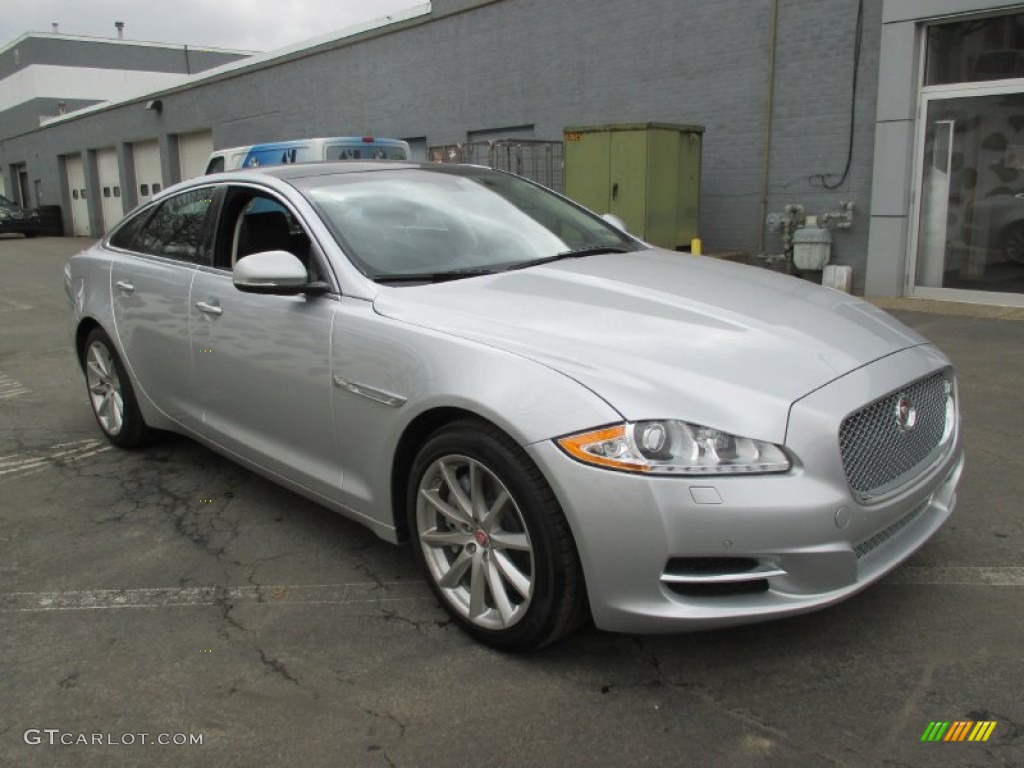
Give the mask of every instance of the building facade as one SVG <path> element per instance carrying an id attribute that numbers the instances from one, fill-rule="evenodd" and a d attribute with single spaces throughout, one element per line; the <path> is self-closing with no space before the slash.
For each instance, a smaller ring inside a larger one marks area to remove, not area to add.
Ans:
<path id="1" fill-rule="evenodd" d="M 85 108 L 178 85 L 193 75 L 250 56 L 252 52 L 234 51 L 108 38 L 86 37 L 53 33 L 27 33 L 0 48 L 0 142 L 34 132 L 51 121 Z M 0 174 L 0 193 L 7 193 L 24 206 L 36 206 L 59 201 L 58 195 L 46 195 L 46 186 L 37 172 L 31 184 L 27 157 L 24 162 L 5 163 L 4 173 Z"/>
<path id="2" fill-rule="evenodd" d="M 1024 164 L 1013 135 L 1024 111 L 1014 111 L 1024 89 L 1024 47 L 1017 31 L 1024 22 L 1024 4 L 989 0 L 648 0 L 637 5 L 605 0 L 437 0 L 390 19 L 216 69 L 136 99 L 83 110 L 0 140 L 0 164 L 7 175 L 22 165 L 45 199 L 63 206 L 68 231 L 96 236 L 158 188 L 199 173 L 211 149 L 301 136 L 371 134 L 406 139 L 422 158 L 429 148 L 501 136 L 559 141 L 566 125 L 659 122 L 704 126 L 700 233 L 709 252 L 776 253 L 783 249 L 782 234 L 771 225 L 790 205 L 819 218 L 854 203 L 851 226 L 833 231 L 832 263 L 852 266 L 856 292 L 950 298 L 1008 304 L 1024 303 L 1023 264 L 1015 249 L 1016 165 Z M 104 190 L 118 185 L 125 193 L 104 210 Z"/>

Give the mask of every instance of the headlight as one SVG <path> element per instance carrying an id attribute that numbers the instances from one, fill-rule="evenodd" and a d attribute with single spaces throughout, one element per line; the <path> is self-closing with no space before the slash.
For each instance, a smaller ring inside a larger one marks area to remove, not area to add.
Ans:
<path id="1" fill-rule="evenodd" d="M 789 470 L 791 463 L 781 448 L 773 444 L 733 435 L 707 427 L 674 420 L 660 420 L 621 424 L 561 438 L 556 441 L 568 454 L 585 463 L 632 472 L 673 475 L 739 474 L 781 472 Z"/>

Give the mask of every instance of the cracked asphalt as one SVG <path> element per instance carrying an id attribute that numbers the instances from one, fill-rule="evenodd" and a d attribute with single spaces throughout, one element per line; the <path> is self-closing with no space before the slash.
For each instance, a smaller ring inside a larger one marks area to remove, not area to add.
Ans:
<path id="1" fill-rule="evenodd" d="M 841 606 L 795 619 L 720 632 L 662 637 L 611 635 L 588 628 L 533 656 L 507 656 L 476 645 L 451 625 L 424 587 L 408 552 L 182 438 L 170 436 L 138 453 L 106 448 L 91 415 L 70 347 L 61 272 L 66 257 L 87 243 L 81 240 L 0 238 L 0 527 L 0 766 L 594 766 L 1024 766 L 1024 517 L 1024 465 L 1018 443 L 1024 431 L 1024 323 L 901 311 L 898 316 L 940 344 L 958 365 L 969 463 L 954 518 L 902 571 Z M 998 723 L 987 743 L 920 743 L 922 732 L 934 720 L 992 720 Z M 202 734 L 202 745 L 140 744 L 141 734 Z M 119 743 L 61 745 L 64 736 L 100 734 Z M 29 729 L 38 729 L 41 744 L 26 744 Z M 49 745 L 45 729 L 59 731 Z"/>

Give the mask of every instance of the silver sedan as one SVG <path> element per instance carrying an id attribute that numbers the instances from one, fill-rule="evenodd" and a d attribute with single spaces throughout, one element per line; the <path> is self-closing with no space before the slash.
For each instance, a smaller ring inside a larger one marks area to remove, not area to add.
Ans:
<path id="1" fill-rule="evenodd" d="M 292 166 L 199 178 L 174 187 L 126 218 L 108 237 L 70 260 L 65 270 L 74 342 L 98 425 L 111 442 L 126 449 L 143 445 L 156 429 L 179 432 L 366 526 L 391 543 L 409 540 L 431 588 L 459 625 L 481 641 L 505 649 L 531 649 L 553 642 L 589 618 L 607 631 L 662 632 L 719 627 L 801 613 L 838 602 L 872 583 L 920 548 L 951 514 L 962 465 L 956 382 L 950 361 L 925 339 L 864 301 L 772 272 L 651 248 L 566 199 L 516 176 L 474 167 L 357 163 Z"/>

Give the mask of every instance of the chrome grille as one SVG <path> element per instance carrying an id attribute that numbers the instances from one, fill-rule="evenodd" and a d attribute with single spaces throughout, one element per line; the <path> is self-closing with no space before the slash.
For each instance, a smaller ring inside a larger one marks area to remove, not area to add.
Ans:
<path id="1" fill-rule="evenodd" d="M 885 494 L 910 480 L 930 464 L 952 436 L 954 415 L 951 373 L 942 372 L 910 384 L 874 402 L 846 418 L 841 425 L 839 437 L 840 451 L 845 472 L 851 488 L 862 500 Z M 903 397 L 909 398 L 917 414 L 911 429 L 898 424 L 898 406 Z"/>

